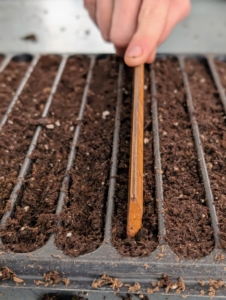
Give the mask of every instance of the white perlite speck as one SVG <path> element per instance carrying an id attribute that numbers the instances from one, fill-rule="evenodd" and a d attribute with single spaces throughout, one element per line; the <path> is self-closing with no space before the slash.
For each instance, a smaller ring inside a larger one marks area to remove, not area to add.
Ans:
<path id="1" fill-rule="evenodd" d="M 47 124 L 46 127 L 48 129 L 54 129 L 54 124 Z"/>
<path id="2" fill-rule="evenodd" d="M 144 144 L 148 144 L 149 140 L 148 138 L 144 138 Z"/>
<path id="3" fill-rule="evenodd" d="M 67 233 L 66 237 L 71 237 L 72 235 L 72 233 L 70 232 L 68 233 Z"/>
<path id="4" fill-rule="evenodd" d="M 25 213 L 26 212 L 28 211 L 30 207 L 29 206 L 25 206 L 24 209 Z"/>
<path id="5" fill-rule="evenodd" d="M 58 119 L 55 123 L 57 127 L 58 126 L 59 128 L 60 124 L 60 121 Z"/>
<path id="6" fill-rule="evenodd" d="M 107 116 L 110 115 L 110 112 L 106 110 L 107 111 L 103 111 L 102 114 L 102 118 L 105 119 L 106 119 Z"/>

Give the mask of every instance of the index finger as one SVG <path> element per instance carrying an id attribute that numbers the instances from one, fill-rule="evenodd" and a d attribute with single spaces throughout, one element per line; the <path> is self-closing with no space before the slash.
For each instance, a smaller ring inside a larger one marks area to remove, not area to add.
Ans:
<path id="1" fill-rule="evenodd" d="M 126 51 L 124 59 L 127 65 L 132 66 L 136 66 L 145 63 L 153 52 L 157 46 L 159 40 L 164 30 L 170 6 L 171 0 L 144 0 L 139 14 L 138 21 L 138 27 Z"/>

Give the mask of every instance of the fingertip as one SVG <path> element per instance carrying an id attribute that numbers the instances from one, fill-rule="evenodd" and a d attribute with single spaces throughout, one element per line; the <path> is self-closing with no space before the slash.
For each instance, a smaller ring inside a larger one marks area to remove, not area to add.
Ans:
<path id="1" fill-rule="evenodd" d="M 150 36 L 146 35 L 142 35 L 136 34 L 133 38 L 128 47 L 126 51 L 124 59 L 126 64 L 129 66 L 136 66 L 147 62 L 150 57 L 155 50 L 156 46 L 156 44 L 152 42 Z"/>
<path id="2" fill-rule="evenodd" d="M 145 59 L 141 57 L 137 58 L 130 58 L 126 56 L 124 56 L 124 58 L 125 64 L 129 66 L 129 67 L 133 67 L 138 66 L 144 63 L 145 63 Z"/>
<path id="3" fill-rule="evenodd" d="M 155 49 L 152 54 L 151 54 L 146 62 L 147 63 L 151 64 L 152 63 L 155 61 L 156 55 L 156 49 Z"/>
<path id="4" fill-rule="evenodd" d="M 127 66 L 131 67 L 135 67 L 145 63 L 150 64 L 154 62 L 156 57 L 156 48 L 152 53 L 147 59 L 144 57 L 143 56 L 134 58 L 135 57 L 131 58 L 126 56 L 124 56 L 124 60 Z"/>
<path id="5" fill-rule="evenodd" d="M 144 51 L 141 46 L 135 46 L 133 47 L 129 46 L 125 53 L 124 60 L 127 65 L 131 67 L 134 67 L 139 65 L 145 62 L 148 56 Z"/>

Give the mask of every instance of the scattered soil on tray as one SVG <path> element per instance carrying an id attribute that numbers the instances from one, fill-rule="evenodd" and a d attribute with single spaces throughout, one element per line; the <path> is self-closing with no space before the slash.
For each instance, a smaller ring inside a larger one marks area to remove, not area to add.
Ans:
<path id="1" fill-rule="evenodd" d="M 25 282 L 22 280 L 24 279 L 22 279 L 18 277 L 17 276 L 15 272 L 9 268 L 5 266 L 5 267 L 0 268 L 0 281 L 11 280 L 15 282 L 17 284 Z"/>
<path id="2" fill-rule="evenodd" d="M 21 197 L 12 218 L 8 220 L 5 228 L 1 234 L 3 241 L 7 247 L 16 252 L 30 252 L 44 245 L 53 229 L 55 218 L 56 220 L 55 212 L 59 195 L 66 169 L 71 142 L 73 137 L 85 84 L 86 82 L 86 77 L 89 67 L 89 58 L 77 56 L 69 59 L 66 66 L 52 103 L 48 116 L 45 119 L 35 120 L 35 123 L 43 125 L 41 133 L 39 137 L 36 149 L 31 155 L 32 163 L 30 171 L 26 177 Z"/>
<path id="3" fill-rule="evenodd" d="M 50 271 L 46 273 L 44 273 L 43 278 L 43 280 L 34 280 L 34 283 L 39 286 L 40 285 L 44 285 L 45 287 L 49 287 L 47 286 L 52 285 L 53 287 L 61 282 L 68 286 L 70 285 L 70 280 L 68 278 L 62 277 L 60 275 L 55 269 L 54 271 Z"/>
<path id="4" fill-rule="evenodd" d="M 103 274 L 100 279 L 95 279 L 92 283 L 92 288 L 98 289 L 104 286 L 109 286 L 114 290 L 118 290 L 123 286 L 123 282 L 122 282 L 117 278 L 109 276 L 105 274 Z"/>
<path id="5" fill-rule="evenodd" d="M 78 256 L 82 254 L 88 253 L 98 248 L 103 240 L 105 215 L 110 172 L 115 113 L 117 93 L 118 61 L 112 56 L 97 61 L 93 71 L 93 75 L 84 116 L 81 126 L 81 131 L 78 143 L 75 160 L 72 168 L 70 172 L 71 179 L 68 196 L 65 200 L 65 206 L 60 216 L 61 226 L 59 226 L 56 238 L 56 245 L 66 254 L 73 256 Z"/>
<path id="6" fill-rule="evenodd" d="M 115 206 L 113 218 L 113 225 L 112 232 L 113 244 L 122 256 L 147 256 L 156 249 L 158 243 L 157 238 L 158 231 L 156 207 L 155 206 L 155 189 L 154 166 L 153 147 L 152 126 L 150 122 L 151 118 L 151 101 L 150 94 L 146 89 L 145 98 L 145 125 L 146 129 L 144 135 L 144 211 L 142 223 L 142 228 L 135 238 L 128 238 L 126 232 L 128 196 L 128 180 L 129 170 L 130 148 L 131 123 L 132 103 L 132 90 L 133 78 L 132 70 L 126 67 L 124 75 L 123 90 L 123 101 L 121 109 L 121 124 L 119 142 L 118 162 L 115 197 Z M 146 80 L 145 87 L 149 88 L 149 73 L 146 69 Z"/>
<path id="7" fill-rule="evenodd" d="M 26 62 L 17 62 L 12 60 L 7 66 L 0 74 L 0 121 L 3 116 L 6 111 L 6 110 L 18 87 L 30 63 Z"/>
<path id="8" fill-rule="evenodd" d="M 205 201 L 205 193 L 203 184 L 200 175 L 196 150 L 193 138 L 191 126 L 187 109 L 185 91 L 181 72 L 177 60 L 172 58 L 157 60 L 154 66 L 156 74 L 158 109 L 161 158 L 163 177 L 164 203 L 164 210 L 166 230 L 166 238 L 171 248 L 178 256 L 188 258 L 197 259 L 207 255 L 213 250 L 214 244 L 213 232 L 208 208 Z"/>
<path id="9" fill-rule="evenodd" d="M 0 220 L 7 209 L 7 202 L 9 201 L 10 195 L 15 184 L 26 153 L 28 149 L 36 127 L 33 121 L 40 118 L 42 112 L 49 93 L 60 62 L 60 57 L 54 56 L 43 56 L 40 60 L 27 83 L 25 88 L 15 105 L 11 113 L 8 117 L 8 120 L 2 129 L 0 136 L 0 184 L 1 188 L 0 199 Z"/>
<path id="10" fill-rule="evenodd" d="M 211 76 L 209 70 L 204 62 L 193 59 L 189 59 L 186 64 L 188 74 L 195 108 L 195 112 L 200 130 L 202 144 L 204 149 L 211 187 L 213 193 L 215 206 L 219 224 L 221 240 L 221 243 L 224 249 L 226 249 L 226 150 L 226 124 L 225 120 L 226 118 L 220 98 Z M 226 73 L 226 64 L 223 62 L 218 62 L 217 64 L 220 74 L 222 82 L 226 89 L 226 81 L 225 77 Z"/>

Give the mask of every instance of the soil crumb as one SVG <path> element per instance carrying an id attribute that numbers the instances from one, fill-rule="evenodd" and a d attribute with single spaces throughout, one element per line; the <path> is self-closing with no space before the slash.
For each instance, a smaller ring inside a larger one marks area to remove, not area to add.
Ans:
<path id="1" fill-rule="evenodd" d="M 9 268 L 7 267 L 2 267 L 0 270 L 0 281 L 11 280 L 18 284 L 24 282 L 22 278 L 17 277 L 16 273 Z"/>
<path id="2" fill-rule="evenodd" d="M 159 289 L 164 288 L 165 288 L 165 293 L 167 293 L 171 290 L 176 291 L 177 294 L 181 294 L 180 293 L 185 291 L 186 289 L 186 287 L 183 279 L 181 278 L 177 278 L 179 279 L 175 282 L 173 282 L 169 276 L 165 274 L 163 274 L 161 278 L 156 282 L 152 282 L 152 288 L 148 288 L 147 291 L 148 294 L 152 294 L 159 291 Z"/>
<path id="3" fill-rule="evenodd" d="M 59 283 L 61 282 L 65 284 L 67 287 L 70 283 L 70 280 L 68 278 L 62 277 L 60 275 L 57 271 L 53 270 L 55 271 L 50 271 L 46 273 L 44 273 L 43 277 L 44 281 L 38 280 L 34 280 L 34 283 L 39 286 L 40 285 L 45 285 L 43 286 L 48 287 L 49 285 L 53 285 L 54 286 Z"/>
<path id="4" fill-rule="evenodd" d="M 103 274 L 101 278 L 93 281 L 92 286 L 93 288 L 97 289 L 104 286 L 110 286 L 113 290 L 117 290 L 124 285 L 123 284 L 120 280 L 119 280 L 116 278 L 108 276 L 105 274 Z"/>

